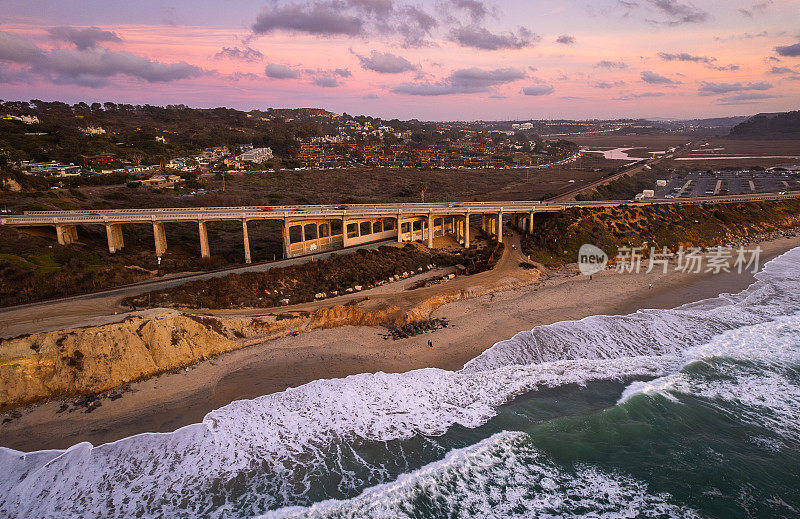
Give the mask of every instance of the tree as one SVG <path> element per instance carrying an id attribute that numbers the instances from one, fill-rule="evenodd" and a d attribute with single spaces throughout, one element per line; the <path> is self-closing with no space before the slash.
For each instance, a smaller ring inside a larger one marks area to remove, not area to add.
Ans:
<path id="1" fill-rule="evenodd" d="M 422 204 L 423 203 L 425 202 L 425 194 L 427 190 L 427 186 L 425 182 L 423 180 L 418 186 L 418 190 L 420 194 Z"/>

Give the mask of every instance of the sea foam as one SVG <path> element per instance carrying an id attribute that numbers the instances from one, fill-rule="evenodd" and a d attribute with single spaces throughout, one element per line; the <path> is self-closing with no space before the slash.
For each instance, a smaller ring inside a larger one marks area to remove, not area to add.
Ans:
<path id="1" fill-rule="evenodd" d="M 498 407 L 516 396 L 540 388 L 615 379 L 655 379 L 677 373 L 687 362 L 687 350 L 736 330 L 771 322 L 800 312 L 800 248 L 770 262 L 752 286 L 738 295 L 726 295 L 671 310 L 645 310 L 626 316 L 602 316 L 538 327 L 495 345 L 457 372 L 429 368 L 401 374 L 363 374 L 335 380 L 322 380 L 252 400 L 237 401 L 208 414 L 202 422 L 171 433 L 139 435 L 96 447 L 83 443 L 66 450 L 25 453 L 0 448 L 0 465 L 7 469 L 0 477 L 0 515 L 81 517 L 87 514 L 109 517 L 140 517 L 246 516 L 281 507 L 310 504 L 309 492 L 317 482 L 336 477 L 339 490 L 353 496 L 385 477 L 380 467 L 368 468 L 377 475 L 367 481 L 342 466 L 330 450 L 353 448 L 354 443 L 440 435 L 454 425 L 475 428 L 493 418 Z"/>

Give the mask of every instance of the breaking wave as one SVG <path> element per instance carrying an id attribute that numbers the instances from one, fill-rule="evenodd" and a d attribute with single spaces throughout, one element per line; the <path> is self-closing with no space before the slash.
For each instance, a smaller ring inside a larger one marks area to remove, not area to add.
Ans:
<path id="1" fill-rule="evenodd" d="M 429 497 L 435 510 L 448 510 L 455 504 L 475 513 L 502 502 L 510 515 L 535 511 L 555 515 L 576 505 L 627 515 L 626 502 L 644 515 L 656 510 L 663 516 L 689 512 L 669 504 L 668 496 L 648 494 L 644 483 L 585 465 L 574 473 L 559 472 L 541 453 L 525 445 L 518 434 L 501 434 L 421 468 L 407 462 L 410 472 L 397 478 L 385 465 L 361 455 L 365 444 L 389 450 L 389 442 L 440 436 L 455 426 L 478 428 L 493 418 L 501 406 L 522 394 L 541 389 L 606 380 L 630 381 L 620 401 L 655 393 L 675 399 L 688 392 L 710 400 L 735 401 L 743 416 L 796 440 L 800 397 L 797 392 L 797 372 L 769 351 L 780 350 L 791 356 L 797 353 L 800 304 L 800 248 L 769 262 L 751 287 L 737 295 L 725 295 L 670 310 L 643 310 L 627 316 L 601 316 L 537 327 L 493 346 L 456 372 L 428 368 L 401 374 L 362 374 L 334 380 L 320 380 L 275 394 L 232 403 L 208 414 L 203 421 L 171 433 L 143 434 L 100 446 L 82 443 L 65 450 L 24 453 L 0 447 L 0 515 L 81 517 L 87 514 L 108 517 L 252 516 L 280 509 L 282 513 L 304 515 L 309 509 L 362 511 L 390 509 L 403 513 L 404 494 Z M 709 378 L 704 385 L 692 370 L 713 363 L 718 373 L 728 371 L 728 381 Z M 602 491 L 608 496 L 602 504 L 586 499 L 584 493 Z M 502 495 L 494 496 L 493 479 L 507 477 Z M 446 493 L 432 498 L 431 480 L 447 487 Z M 502 467 L 521 463 L 519 481 Z M 517 445 L 513 459 L 508 457 L 508 443 Z M 432 445 L 437 460 L 447 453 Z M 792 391 L 776 390 L 794 381 Z M 350 501 L 328 501 L 331 496 Z"/>

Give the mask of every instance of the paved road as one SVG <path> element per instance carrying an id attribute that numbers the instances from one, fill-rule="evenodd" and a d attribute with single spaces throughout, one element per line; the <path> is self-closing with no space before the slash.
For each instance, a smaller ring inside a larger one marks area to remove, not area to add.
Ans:
<path id="1" fill-rule="evenodd" d="M 398 210 L 405 214 L 466 214 L 558 211 L 571 207 L 600 207 L 624 204 L 642 205 L 665 204 L 691 204 L 712 202 L 761 201 L 800 197 L 800 191 L 792 191 L 785 194 L 763 194 L 720 196 L 714 197 L 646 200 L 642 202 L 618 201 L 542 203 L 537 201 L 405 204 L 361 205 L 344 208 L 340 206 L 317 206 L 277 207 L 270 211 L 261 211 L 261 207 L 118 210 L 100 211 L 91 213 L 66 211 L 53 214 L 32 214 L 0 218 L 0 224 L 15 225 L 53 225 L 55 221 L 76 224 L 101 224 L 105 221 L 123 222 L 156 219 L 166 221 L 171 219 L 196 221 L 202 219 L 215 220 L 265 217 L 290 218 L 325 217 L 369 215 L 396 215 Z M 310 261 L 312 255 L 274 262 L 237 267 L 209 273 L 202 273 L 149 281 L 92 294 L 8 308 L 0 310 L 0 337 L 11 337 L 26 333 L 32 333 L 60 329 L 81 324 L 98 324 L 91 319 L 113 319 L 117 302 L 121 299 L 154 290 L 173 287 L 191 280 L 221 276 L 229 273 L 265 270 Z M 354 248 L 373 248 L 396 240 L 361 245 Z M 314 258 L 328 257 L 332 252 L 314 254 Z"/>
<path id="2" fill-rule="evenodd" d="M 191 281 L 223 276 L 233 273 L 255 272 L 304 263 L 317 259 L 327 258 L 333 253 L 340 253 L 342 250 L 328 252 L 272 262 L 267 262 L 203 273 L 181 275 L 147 281 L 94 293 L 40 302 L 0 309 L 0 338 L 8 338 L 26 334 L 45 332 L 73 327 L 114 321 L 116 313 L 126 311 L 118 306 L 119 300 L 152 291 L 169 288 Z M 363 245 L 355 248 L 371 249 L 397 242 L 393 240 L 388 240 Z"/>
<path id="3" fill-rule="evenodd" d="M 220 207 L 132 209 L 85 211 L 63 211 L 29 212 L 23 215 L 13 215 L 0 218 L 0 225 L 16 226 L 65 224 L 70 225 L 116 223 L 166 222 L 171 221 L 285 219 L 289 220 L 376 217 L 447 215 L 547 212 L 556 212 L 572 207 L 599 207 L 632 204 L 631 200 L 609 200 L 605 201 L 546 201 L 461 202 L 406 204 L 366 204 L 342 206 L 335 205 Z M 771 193 L 685 198 L 672 200 L 652 199 L 641 201 L 636 204 L 685 204 L 715 202 L 758 201 L 800 196 L 800 191 L 790 191 L 783 194 Z M 618 175 L 635 173 L 636 169 L 623 172 Z M 613 179 L 609 177 L 599 182 L 607 182 Z M 594 185 L 590 184 L 581 190 L 589 189 Z"/>

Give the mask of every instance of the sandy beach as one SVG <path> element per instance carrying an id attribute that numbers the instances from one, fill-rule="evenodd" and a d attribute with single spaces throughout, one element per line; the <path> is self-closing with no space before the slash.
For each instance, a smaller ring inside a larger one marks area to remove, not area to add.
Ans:
<path id="1" fill-rule="evenodd" d="M 601 314 L 626 314 L 645 308 L 669 308 L 725 293 L 737 293 L 754 282 L 753 274 L 684 274 L 678 273 L 622 274 L 607 270 L 589 279 L 572 267 L 549 273 L 540 281 L 521 287 L 499 291 L 445 305 L 434 311 L 432 316 L 446 318 L 451 326 L 434 332 L 396 341 L 383 339 L 384 328 L 349 326 L 308 332 L 295 337 L 286 337 L 238 350 L 188 368 L 178 373 L 169 373 L 136 383 L 117 400 L 106 402 L 88 415 L 81 410 L 58 412 L 62 402 L 54 401 L 22 409 L 22 416 L 0 426 L 0 445 L 24 451 L 63 448 L 85 441 L 98 445 L 143 432 L 167 432 L 202 420 L 205 414 L 234 400 L 254 398 L 319 379 L 334 378 L 368 372 L 402 372 L 429 367 L 455 370 L 497 342 L 539 325 Z M 799 245 L 800 238 L 783 238 L 761 243 L 763 263 Z"/>

